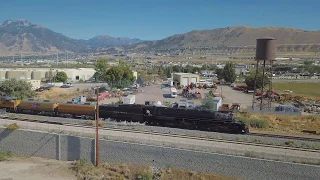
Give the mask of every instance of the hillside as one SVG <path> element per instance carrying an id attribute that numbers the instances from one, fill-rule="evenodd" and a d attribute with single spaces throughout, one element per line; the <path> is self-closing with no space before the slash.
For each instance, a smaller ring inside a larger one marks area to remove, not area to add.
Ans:
<path id="1" fill-rule="evenodd" d="M 76 40 L 67 37 L 59 33 L 57 33 L 47 28 L 37 25 L 35 25 L 30 22 L 26 20 L 19 19 L 17 20 L 8 20 L 0 25 L 0 53 L 7 53 L 11 52 L 15 53 L 20 52 L 40 52 L 45 53 L 49 52 L 64 51 L 79 52 L 88 49 L 87 45 L 80 43 Z"/>
<path id="2" fill-rule="evenodd" d="M 295 50 L 308 51 L 312 49 L 312 45 L 316 44 L 320 44 L 320 31 L 306 31 L 298 29 L 286 28 L 278 28 L 272 27 L 256 28 L 241 26 L 236 26 L 234 27 L 222 28 L 211 30 L 192 31 L 184 34 L 177 34 L 169 37 L 162 40 L 155 41 L 151 41 L 140 43 L 130 47 L 136 49 L 170 49 L 174 48 L 215 47 L 227 46 L 232 49 L 241 47 L 248 49 L 248 47 L 243 46 L 255 46 L 257 37 L 258 38 L 266 36 L 276 37 L 278 46 L 287 49 Z M 305 46 L 307 44 L 310 46 Z"/>
<path id="3" fill-rule="evenodd" d="M 21 19 L 17 19 L 15 20 L 8 20 L 0 24 L 0 55 L 3 54 L 24 53 L 25 52 L 31 53 L 36 52 L 43 54 L 47 53 L 66 52 L 83 52 L 90 51 L 98 47 L 115 46 L 131 45 L 143 41 L 139 39 L 135 39 L 123 38 L 119 37 L 117 38 L 106 35 L 97 36 L 91 39 L 87 40 L 81 40 L 73 39 L 51 30 L 42 26 L 33 24 L 29 21 Z"/>
<path id="4" fill-rule="evenodd" d="M 70 38 L 42 26 L 33 24 L 26 20 L 18 19 L 16 20 L 8 20 L 0 24 L 0 55 L 27 52 L 32 53 L 36 52 L 42 54 L 46 53 L 67 52 L 92 52 L 107 51 L 113 52 L 115 46 L 119 47 L 131 52 L 161 50 L 184 49 L 182 53 L 192 54 L 196 51 L 202 51 L 195 54 L 218 53 L 236 53 L 238 52 L 253 53 L 255 50 L 256 39 L 265 36 L 271 36 L 277 38 L 278 51 L 283 52 L 320 52 L 320 31 L 307 31 L 299 29 L 269 27 L 257 28 L 242 26 L 238 26 L 208 30 L 196 30 L 183 34 L 177 34 L 161 40 L 151 41 L 143 41 L 139 39 L 133 39 L 117 37 L 113 37 L 106 35 L 100 35 L 88 40 L 79 40 Z"/>
<path id="5" fill-rule="evenodd" d="M 113 46 L 117 46 L 130 45 L 142 42 L 142 40 L 138 39 L 132 39 L 124 37 L 125 38 L 117 37 L 112 37 L 108 35 L 100 35 L 85 41 L 84 42 L 92 47 L 100 47 Z"/>

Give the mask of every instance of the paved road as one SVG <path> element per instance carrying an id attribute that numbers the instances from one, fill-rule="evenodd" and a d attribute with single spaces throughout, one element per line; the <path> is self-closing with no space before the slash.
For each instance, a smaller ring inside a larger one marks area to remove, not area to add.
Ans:
<path id="1" fill-rule="evenodd" d="M 250 153 L 251 157 L 258 157 L 266 159 L 280 160 L 292 162 L 310 162 L 317 163 L 320 159 L 320 152 L 313 152 L 303 151 L 288 149 L 281 149 L 272 147 L 268 147 L 222 142 L 201 140 L 195 139 L 176 137 L 171 137 L 159 135 L 151 134 L 146 134 L 130 132 L 108 130 L 102 129 L 99 132 L 101 138 L 105 139 L 112 140 L 137 143 L 158 146 L 173 147 L 178 148 L 206 152 L 210 152 L 237 155 L 245 155 Z M 30 122 L 23 122 L 15 120 L 4 120 L 0 119 L 0 125 L 16 123 L 22 128 L 26 129 L 30 129 L 48 131 L 54 130 L 68 132 L 78 132 L 76 133 L 91 135 L 95 133 L 95 128 L 88 128 L 68 126 L 55 125 L 49 124 L 45 124 Z"/>
<path id="2" fill-rule="evenodd" d="M 290 180 L 299 179 L 319 179 L 320 175 L 320 166 L 316 166 L 296 164 L 277 162 L 232 156 L 190 151 L 175 149 L 151 146 L 139 145 L 130 143 L 112 142 L 107 142 L 100 146 L 101 151 L 104 151 L 107 156 L 101 158 L 109 161 L 118 162 L 131 162 L 148 165 L 152 165 L 160 167 L 175 167 L 191 169 L 204 172 L 212 172 L 223 175 L 240 178 L 241 179 L 260 179 L 258 180 L 271 179 L 273 180 L 278 179 L 284 180 L 286 179 Z"/>
<path id="3" fill-rule="evenodd" d="M 104 140 L 100 142 L 100 156 L 102 161 L 115 162 L 132 163 L 144 165 L 152 165 L 158 167 L 176 167 L 205 172 L 211 172 L 223 175 L 241 178 L 242 179 L 301 179 L 319 179 L 320 175 L 320 166 L 307 165 L 279 162 L 271 161 L 234 156 L 220 154 L 195 151 L 164 147 L 162 145 L 168 143 L 163 140 L 161 146 L 136 144 L 137 143 L 129 143 Z M 37 124 L 37 127 L 44 126 L 51 128 L 57 125 L 53 125 Z M 118 135 L 124 137 L 126 133 L 115 132 L 114 136 Z M 182 139 L 179 141 L 189 144 L 191 140 Z M 140 142 L 143 138 L 147 139 L 152 137 L 150 134 L 144 137 L 140 137 Z M 99 134 L 110 136 L 106 134 L 106 130 L 101 130 Z M 200 142 L 194 142 L 193 145 L 202 146 Z M 131 137 L 137 137 L 142 135 L 135 134 L 131 134 Z M 82 129 L 81 132 L 90 131 L 92 129 Z M 74 127 L 63 127 L 64 131 L 66 128 L 79 129 Z M 213 149 L 219 147 L 210 143 Z M 224 143 L 224 147 L 228 147 L 228 143 Z M 30 128 L 34 123 L 28 123 Z M 168 137 L 162 137 L 168 139 L 173 139 Z M 251 147 L 252 151 L 255 147 Z M 288 154 L 291 150 L 287 150 Z M 317 157 L 315 155 L 310 157 Z M 21 121 L 19 125 L 22 125 Z"/>

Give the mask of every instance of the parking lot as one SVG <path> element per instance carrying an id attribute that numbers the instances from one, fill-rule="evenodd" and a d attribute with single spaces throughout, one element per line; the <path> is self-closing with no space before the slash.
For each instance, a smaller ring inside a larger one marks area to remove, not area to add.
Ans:
<path id="1" fill-rule="evenodd" d="M 147 101 L 156 101 L 165 102 L 165 101 L 173 103 L 178 101 L 183 100 L 193 101 L 195 105 L 200 105 L 201 103 L 201 99 L 188 99 L 183 97 L 179 95 L 176 98 L 171 98 L 170 95 L 170 88 L 165 88 L 161 89 L 161 85 L 152 85 L 150 86 L 142 87 L 142 92 L 139 92 L 135 94 L 135 102 L 138 104 L 144 104 L 146 100 Z M 240 91 L 236 91 L 231 88 L 232 87 L 226 86 L 218 86 L 217 93 L 221 93 L 222 89 L 223 103 L 229 104 L 236 103 L 240 103 L 241 107 L 246 107 L 251 105 L 252 103 L 252 94 L 247 94 Z M 119 100 L 119 98 L 112 98 L 104 100 L 101 103 L 107 104 L 113 102 L 115 102 Z M 208 94 L 209 90 L 210 89 L 197 89 L 192 91 L 196 91 L 200 92 L 200 93 L 203 98 L 207 92 Z M 182 89 L 180 89 L 179 91 L 178 89 L 178 94 L 182 93 Z"/>

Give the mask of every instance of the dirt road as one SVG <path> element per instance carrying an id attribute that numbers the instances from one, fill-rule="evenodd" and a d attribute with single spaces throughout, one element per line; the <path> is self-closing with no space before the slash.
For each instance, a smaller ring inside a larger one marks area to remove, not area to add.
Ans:
<path id="1" fill-rule="evenodd" d="M 4 161 L 0 162 L 0 179 L 7 180 L 76 180 L 75 174 L 70 168 L 70 163 L 66 162 L 61 162 L 53 160 L 49 160 L 40 158 L 13 158 L 8 161 Z"/>

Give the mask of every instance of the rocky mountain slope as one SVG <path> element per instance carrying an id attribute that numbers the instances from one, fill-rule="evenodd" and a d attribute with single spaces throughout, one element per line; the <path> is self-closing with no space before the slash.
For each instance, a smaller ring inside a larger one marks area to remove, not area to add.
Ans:
<path id="1" fill-rule="evenodd" d="M 83 42 L 93 47 L 100 47 L 113 46 L 117 46 L 130 45 L 142 42 L 142 40 L 134 38 L 135 39 L 132 39 L 124 37 L 125 38 L 119 37 L 112 37 L 108 35 L 100 35 L 85 41 Z"/>
<path id="2" fill-rule="evenodd" d="M 320 52 L 320 31 L 307 31 L 299 29 L 267 27 L 261 28 L 257 28 L 242 26 L 229 27 L 210 30 L 197 30 L 182 34 L 177 34 L 161 40 L 151 41 L 143 41 L 139 39 L 117 38 L 106 35 L 97 36 L 88 40 L 78 40 L 67 37 L 42 26 L 33 24 L 26 20 L 18 19 L 16 20 L 8 20 L 0 24 L 0 54 L 5 54 L 25 52 L 56 53 L 54 52 L 83 52 L 98 51 L 102 49 L 118 46 L 123 46 L 128 51 L 150 51 L 159 50 L 168 52 L 177 49 L 182 49 L 192 52 L 200 50 L 199 55 L 203 51 L 210 52 L 224 53 L 245 52 L 255 52 L 256 39 L 261 37 L 268 36 L 277 38 L 278 51 L 289 52 Z"/>
<path id="3" fill-rule="evenodd" d="M 115 38 L 107 35 L 97 36 L 91 39 L 87 40 L 79 40 L 70 38 L 42 26 L 33 24 L 29 21 L 21 19 L 17 19 L 15 20 L 8 20 L 0 24 L 0 53 L 4 54 L 30 52 L 50 53 L 59 52 L 85 52 L 98 47 L 110 46 L 114 46 L 131 45 L 135 43 L 141 42 L 143 41 L 138 39 L 120 38 Z"/>
<path id="4" fill-rule="evenodd" d="M 39 25 L 35 25 L 26 20 L 18 19 L 16 20 L 8 20 L 4 22 L 0 25 L 0 52 L 40 52 L 47 53 L 45 52 L 68 51 L 77 52 L 86 50 L 88 49 L 87 45 L 80 43 L 76 40 L 67 37 L 59 33 L 57 33 L 47 28 L 43 27 Z"/>
<path id="5" fill-rule="evenodd" d="M 241 49 L 250 51 L 253 50 L 256 44 L 256 39 L 261 37 L 268 36 L 275 37 L 277 40 L 278 47 L 280 51 L 308 51 L 317 50 L 320 46 L 320 31 L 307 31 L 298 29 L 286 28 L 279 28 L 271 27 L 257 28 L 242 26 L 236 26 L 234 27 L 222 28 L 211 30 L 192 31 L 184 34 L 177 34 L 161 40 L 155 41 L 148 41 L 131 46 L 131 48 L 136 49 L 164 49 L 187 48 L 209 48 L 223 50 L 237 50 Z"/>

